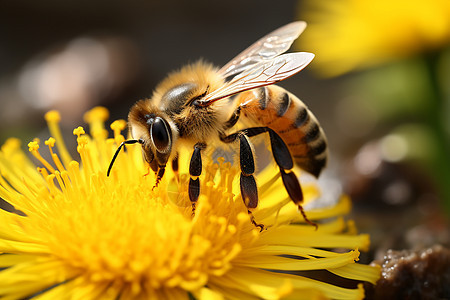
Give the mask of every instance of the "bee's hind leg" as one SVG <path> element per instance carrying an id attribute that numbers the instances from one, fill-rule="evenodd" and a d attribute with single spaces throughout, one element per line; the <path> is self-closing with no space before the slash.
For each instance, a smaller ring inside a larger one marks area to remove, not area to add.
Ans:
<path id="1" fill-rule="evenodd" d="M 198 143 L 194 145 L 194 151 L 191 158 L 189 167 L 190 181 L 189 179 L 188 193 L 192 206 L 192 215 L 196 215 L 195 214 L 196 203 L 199 197 L 200 193 L 200 181 L 199 177 L 202 171 L 202 165 L 201 150 L 206 149 L 206 144 L 202 143 Z"/>
<path id="2" fill-rule="evenodd" d="M 293 202 L 298 206 L 298 209 L 307 223 L 316 227 L 317 230 L 317 224 L 313 222 L 308 219 L 301 204 L 303 201 L 303 193 L 299 182 L 297 177 L 293 171 L 291 170 L 294 166 L 292 158 L 288 149 L 286 145 L 279 135 L 274 131 L 272 129 L 268 128 L 273 156 L 278 166 L 279 166 L 282 179 L 284 186 Z"/>
<path id="3" fill-rule="evenodd" d="M 246 165 L 246 161 L 251 161 L 250 165 L 253 165 L 253 171 L 249 174 L 253 174 L 254 168 L 253 154 L 250 147 L 245 146 L 245 142 L 246 140 L 248 143 L 248 137 L 256 136 L 265 132 L 269 132 L 271 146 L 274 159 L 279 167 L 283 183 L 291 199 L 297 206 L 304 219 L 307 223 L 316 227 L 317 229 L 317 224 L 309 220 L 306 215 L 301 204 L 303 201 L 303 195 L 301 187 L 296 175 L 291 169 L 293 168 L 294 164 L 287 146 L 278 134 L 273 130 L 267 127 L 251 127 L 226 136 L 221 136 L 221 140 L 224 142 L 229 143 L 239 138 L 241 143 L 240 159 L 241 161 L 241 192 L 244 200 L 243 185 L 245 190 L 251 191 L 256 190 L 255 195 L 255 200 L 249 202 L 256 207 L 258 201 L 258 197 L 256 187 L 256 183 L 253 184 L 254 180 L 252 175 L 251 177 L 253 180 L 245 177 L 246 169 L 250 167 Z M 246 152 L 248 157 L 243 156 Z M 245 140 L 241 136 L 245 136 Z"/>

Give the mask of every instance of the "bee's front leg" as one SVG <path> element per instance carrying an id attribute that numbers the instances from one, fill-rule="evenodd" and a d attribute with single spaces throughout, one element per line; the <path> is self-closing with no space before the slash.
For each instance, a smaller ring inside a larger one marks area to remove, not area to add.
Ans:
<path id="1" fill-rule="evenodd" d="M 200 193 L 200 181 L 199 177 L 202 171 L 202 165 L 201 150 L 206 149 L 206 144 L 202 143 L 198 143 L 194 145 L 194 151 L 191 158 L 190 162 L 189 171 L 190 177 L 188 191 L 189 198 L 191 202 L 192 206 L 192 216 L 195 212 L 196 203 L 199 197 Z"/>
<path id="2" fill-rule="evenodd" d="M 176 155 L 172 160 L 171 167 L 172 165 L 172 171 L 174 172 L 176 180 L 179 182 L 179 168 L 178 153 L 176 153 Z"/>

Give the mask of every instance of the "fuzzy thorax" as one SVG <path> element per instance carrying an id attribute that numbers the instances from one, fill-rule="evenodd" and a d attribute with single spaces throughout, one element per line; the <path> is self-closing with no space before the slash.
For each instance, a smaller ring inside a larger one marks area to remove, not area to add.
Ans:
<path id="1" fill-rule="evenodd" d="M 177 71 L 172 73 L 158 85 L 150 101 L 160 109 L 170 116 L 178 127 L 180 137 L 186 141 L 195 142 L 206 142 L 217 136 L 218 132 L 222 131 L 224 123 L 228 120 L 234 110 L 234 106 L 231 100 L 218 101 L 207 107 L 201 107 L 189 105 L 193 99 L 199 99 L 221 87 L 225 82 L 222 76 L 218 73 L 218 69 L 209 64 L 202 61 L 188 65 Z"/>

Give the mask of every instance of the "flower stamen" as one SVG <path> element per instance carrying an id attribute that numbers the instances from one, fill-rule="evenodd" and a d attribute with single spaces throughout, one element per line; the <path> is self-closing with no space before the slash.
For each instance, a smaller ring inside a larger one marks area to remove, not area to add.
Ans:
<path id="1" fill-rule="evenodd" d="M 63 139 L 59 125 L 59 123 L 61 119 L 61 117 L 58 111 L 53 110 L 48 112 L 45 115 L 45 119 L 47 122 L 51 136 L 53 136 L 55 140 L 60 141 L 58 142 L 57 147 L 65 166 L 67 166 L 72 160 L 72 158 L 68 151 Z"/>
<path id="2" fill-rule="evenodd" d="M 29 150 L 29 152 L 31 152 L 35 158 L 39 160 L 52 174 L 53 172 L 54 174 L 55 170 L 41 155 L 38 150 L 39 149 L 39 145 L 38 141 L 33 141 L 28 144 Z"/>

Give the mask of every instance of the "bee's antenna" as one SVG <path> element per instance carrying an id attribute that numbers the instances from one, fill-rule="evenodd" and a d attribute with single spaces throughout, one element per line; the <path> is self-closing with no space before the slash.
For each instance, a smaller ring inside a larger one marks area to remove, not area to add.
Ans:
<path id="1" fill-rule="evenodd" d="M 117 150 L 116 151 L 112 159 L 107 172 L 107 175 L 109 178 L 110 172 L 115 161 L 120 151 L 123 147 L 124 145 L 129 144 L 133 144 L 137 143 L 144 144 L 144 140 L 142 139 L 138 139 L 140 140 L 127 140 L 121 143 Z"/>

